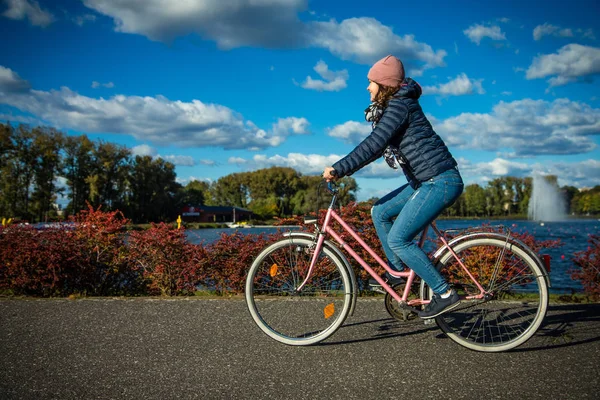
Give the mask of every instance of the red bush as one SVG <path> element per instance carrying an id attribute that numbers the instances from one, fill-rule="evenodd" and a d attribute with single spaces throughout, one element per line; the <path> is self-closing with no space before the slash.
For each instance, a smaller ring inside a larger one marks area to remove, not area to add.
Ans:
<path id="1" fill-rule="evenodd" d="M 184 229 L 176 229 L 166 224 L 152 224 L 150 229 L 143 231 L 131 233 L 128 242 L 128 254 L 127 259 L 129 268 L 140 273 L 144 281 L 144 286 L 149 294 L 157 294 L 170 296 L 175 295 L 188 295 L 194 293 L 199 279 L 197 274 L 205 262 L 206 254 L 203 247 L 187 243 Z"/>
<path id="2" fill-rule="evenodd" d="M 137 275 L 128 267 L 126 258 L 127 252 L 125 245 L 126 232 L 125 227 L 128 221 L 120 211 L 104 212 L 99 206 L 96 210 L 88 203 L 88 209 L 82 211 L 70 219 L 75 225 L 75 239 L 81 247 L 80 269 L 84 279 L 90 286 L 86 294 L 100 295 L 131 294 L 136 293 Z"/>
<path id="3" fill-rule="evenodd" d="M 118 212 L 103 212 L 90 207 L 73 218 L 74 224 L 37 230 L 30 226 L 11 226 L 0 230 L 0 288 L 17 294 L 41 296 L 64 296 L 75 293 L 91 295 L 129 294 L 136 292 L 131 286 L 135 279 L 125 262 L 124 234 L 123 227 L 127 220 Z"/>
<path id="4" fill-rule="evenodd" d="M 64 229 L 51 229 L 40 231 L 28 226 L 13 226 L 0 229 L 0 289 L 10 291 L 17 295 L 49 296 L 62 295 L 83 291 L 89 287 L 84 279 L 81 279 L 81 247 L 74 236 L 74 232 Z"/>
<path id="5" fill-rule="evenodd" d="M 257 255 L 269 244 L 282 237 L 280 234 L 267 235 L 245 235 L 237 232 L 230 235 L 226 234 L 222 234 L 220 239 L 206 247 L 206 258 L 203 262 L 199 273 L 201 286 L 216 290 L 218 294 L 231 293 L 243 293 L 247 272 Z"/>
<path id="6" fill-rule="evenodd" d="M 124 228 L 127 221 L 120 212 L 106 212 L 90 207 L 73 218 L 74 228 L 39 230 L 30 227 L 14 226 L 0 229 L 0 290 L 7 290 L 17 294 L 40 296 L 63 296 L 75 293 L 91 295 L 138 294 L 189 295 L 199 288 L 215 290 L 218 294 L 243 292 L 247 272 L 255 258 L 267 245 L 280 238 L 282 234 L 268 235 L 247 235 L 240 232 L 222 235 L 220 239 L 207 246 L 187 243 L 184 230 L 176 230 L 164 224 L 154 225 L 148 230 L 127 234 Z M 342 217 L 378 255 L 385 259 L 370 216 L 370 205 L 352 203 L 341 210 Z M 576 254 L 575 263 L 581 268 L 573 273 L 574 279 L 581 279 L 588 292 L 598 294 L 599 236 L 593 236 L 590 241 L 591 245 L 587 252 Z M 383 272 L 372 257 L 338 226 L 334 226 L 341 236 L 362 258 L 379 272 Z M 559 246 L 560 241 L 537 241 L 531 234 L 512 234 L 539 253 L 540 249 Z M 300 230 L 312 232 L 313 226 L 303 224 L 300 217 L 282 220 L 278 223 L 300 225 Z M 360 280 L 368 279 L 367 273 L 348 255 Z M 319 216 L 321 224 L 326 212 L 322 210 Z M 493 230 L 497 228 L 483 226 L 479 228 Z"/>
<path id="7" fill-rule="evenodd" d="M 600 236 L 596 235 L 590 235 L 588 242 L 589 245 L 586 251 L 577 252 L 574 255 L 573 261 L 576 267 L 570 271 L 573 279 L 578 280 L 582 283 L 585 292 L 591 296 L 595 300 L 600 299 Z"/>

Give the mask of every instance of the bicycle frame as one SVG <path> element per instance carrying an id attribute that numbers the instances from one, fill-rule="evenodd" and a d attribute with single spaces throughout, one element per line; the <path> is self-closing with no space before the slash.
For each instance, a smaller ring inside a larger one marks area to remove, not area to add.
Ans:
<path id="1" fill-rule="evenodd" d="M 295 290 L 300 291 L 308 281 L 314 269 L 325 240 L 326 235 L 330 235 L 344 249 L 381 285 L 384 290 L 398 302 L 412 306 L 420 306 L 429 303 L 429 300 L 417 299 L 408 301 L 410 290 L 417 274 L 411 269 L 407 272 L 400 272 L 392 270 L 376 253 L 333 209 L 336 199 L 336 195 L 334 192 L 334 196 L 326 214 L 324 222 L 319 232 L 315 249 L 311 261 L 307 275 L 302 284 Z M 399 277 L 406 278 L 406 284 L 402 296 L 401 296 L 386 283 L 340 236 L 330 225 L 332 220 L 337 221 L 342 227 L 347 232 L 357 241 L 360 246 L 364 249 L 376 260 L 378 264 L 394 277 Z M 451 253 L 479 290 L 479 294 L 472 296 L 467 296 L 466 299 L 483 299 L 487 293 L 449 245 L 443 234 L 437 227 L 434 221 L 422 231 L 419 241 L 419 247 L 423 247 L 429 226 L 432 228 L 443 244 L 438 250 L 439 251 L 445 248 Z"/>

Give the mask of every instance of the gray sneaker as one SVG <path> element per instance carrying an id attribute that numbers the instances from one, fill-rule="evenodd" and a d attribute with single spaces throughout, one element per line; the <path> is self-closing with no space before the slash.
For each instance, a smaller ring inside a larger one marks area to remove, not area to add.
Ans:
<path id="1" fill-rule="evenodd" d="M 439 294 L 434 294 L 429 304 L 422 311 L 418 312 L 418 316 L 423 319 L 429 319 L 434 318 L 440 315 L 457 307 L 460 303 L 460 299 L 456 291 L 452 290 L 451 295 L 447 298 L 442 298 Z"/>

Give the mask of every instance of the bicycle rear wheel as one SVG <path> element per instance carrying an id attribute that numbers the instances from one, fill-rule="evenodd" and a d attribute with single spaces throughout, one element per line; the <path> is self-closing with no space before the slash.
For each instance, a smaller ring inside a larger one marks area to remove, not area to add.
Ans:
<path id="1" fill-rule="evenodd" d="M 436 322 L 449 338 L 461 345 L 473 350 L 487 352 L 497 352 L 504 351 L 517 347 L 532 337 L 540 326 L 546 314 L 548 302 L 548 290 L 545 275 L 538 264 L 527 251 L 518 245 L 503 238 L 493 237 L 480 237 L 466 240 L 455 245 L 453 249 L 460 259 L 483 287 L 490 295 L 489 299 L 477 300 L 462 300 L 460 306 L 436 318 Z M 479 290 L 464 271 L 450 252 L 446 252 L 439 260 L 437 268 L 463 299 L 467 296 L 479 294 Z M 421 294 L 431 299 L 431 290 Z"/>
<path id="2" fill-rule="evenodd" d="M 350 277 L 344 265 L 330 249 L 323 248 L 308 282 L 298 291 L 298 287 L 304 282 L 314 251 L 315 243 L 308 239 L 291 237 L 279 241 L 271 245 L 260 253 L 250 268 L 246 282 L 245 292 L 247 305 L 254 320 L 264 333 L 276 340 L 289 345 L 310 345 L 326 339 L 342 325 L 350 310 L 352 290 Z"/>

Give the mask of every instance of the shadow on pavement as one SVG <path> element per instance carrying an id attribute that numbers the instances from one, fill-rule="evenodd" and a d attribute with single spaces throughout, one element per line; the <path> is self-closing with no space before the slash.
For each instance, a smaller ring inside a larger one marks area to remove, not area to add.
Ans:
<path id="1" fill-rule="evenodd" d="M 546 350 L 571 346 L 600 341 L 600 304 L 567 304 L 565 305 L 549 305 L 547 314 L 542 325 L 534 336 L 525 344 L 510 352 L 522 352 Z M 362 337 L 354 339 L 335 341 L 328 341 L 317 344 L 319 346 L 326 346 L 366 342 L 377 340 L 416 335 L 439 329 L 436 324 L 423 326 L 423 320 L 417 319 L 405 322 L 399 321 L 392 318 L 377 319 L 342 325 L 339 332 L 347 329 L 356 328 L 361 326 L 374 325 L 376 332 L 367 337 Z M 447 339 L 446 335 L 440 331 L 436 338 Z M 421 329 L 416 327 L 421 324 Z"/>
<path id="2" fill-rule="evenodd" d="M 424 326 L 423 320 L 417 319 L 411 320 L 404 322 L 396 320 L 392 318 L 387 318 L 385 319 L 378 319 L 365 321 L 349 324 L 344 324 L 338 332 L 341 332 L 346 329 L 366 325 L 375 325 L 376 332 L 370 336 L 347 340 L 322 342 L 316 345 L 319 346 L 325 346 L 347 344 L 366 342 L 377 340 L 399 337 L 404 337 L 421 334 L 432 330 L 439 329 L 435 324 Z M 420 325 L 424 328 L 421 329 L 415 329 L 415 327 Z"/>
<path id="3" fill-rule="evenodd" d="M 534 344 L 532 347 L 514 349 L 513 352 L 521 352 L 537 350 L 546 350 L 571 346 L 600 341 L 600 304 L 569 304 L 565 305 L 550 305 L 545 319 L 540 328 L 532 340 L 545 343 L 541 345 Z"/>

